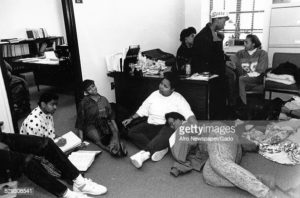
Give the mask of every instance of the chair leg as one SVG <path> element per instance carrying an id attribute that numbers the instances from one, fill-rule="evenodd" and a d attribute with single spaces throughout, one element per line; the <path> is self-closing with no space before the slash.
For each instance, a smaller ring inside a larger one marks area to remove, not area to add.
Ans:
<path id="1" fill-rule="evenodd" d="M 273 99 L 272 98 L 272 93 L 273 92 L 269 91 L 269 100 Z"/>

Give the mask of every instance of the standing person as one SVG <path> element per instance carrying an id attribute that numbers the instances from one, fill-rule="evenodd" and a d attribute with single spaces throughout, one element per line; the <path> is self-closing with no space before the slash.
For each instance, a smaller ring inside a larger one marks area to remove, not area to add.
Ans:
<path id="1" fill-rule="evenodd" d="M 191 65 L 192 73 L 196 73 L 207 72 L 219 75 L 218 79 L 214 79 L 214 84 L 211 88 L 211 99 L 210 103 L 213 105 L 210 112 L 211 114 L 211 119 L 222 119 L 226 118 L 225 111 L 226 101 L 228 86 L 227 80 L 225 75 L 225 71 L 226 65 L 225 63 L 226 57 L 223 50 L 223 43 L 224 35 L 220 31 L 224 29 L 225 24 L 228 19 L 229 21 L 228 12 L 222 10 L 218 11 L 214 9 L 211 13 L 212 22 L 207 24 L 196 36 L 194 40 L 193 49 L 193 53 Z"/>
<path id="2" fill-rule="evenodd" d="M 43 137 L 48 137 L 52 139 L 56 138 L 55 137 L 55 132 L 53 119 L 53 115 L 55 112 L 57 108 L 58 100 L 58 95 L 57 95 L 53 93 L 46 92 L 42 94 L 41 95 L 39 99 L 38 106 L 34 109 L 32 111 L 23 122 L 21 127 L 20 130 L 20 134 L 29 135 L 33 135 Z"/>
<path id="3" fill-rule="evenodd" d="M 68 159 L 58 146 L 49 138 L 45 138 L 29 135 L 28 136 L 16 134 L 10 134 L 0 133 L 0 174 L 4 179 L 8 170 L 14 177 L 22 174 L 26 175 L 29 179 L 49 192 L 58 197 L 69 198 L 86 198 L 91 197 L 84 194 L 101 195 L 107 193 L 107 188 L 94 182 L 90 179 L 84 178 L 72 163 Z M 51 162 L 54 166 L 62 172 L 63 178 L 68 180 L 73 181 L 73 191 L 46 171 L 41 165 L 34 156 L 39 156 L 44 158 Z"/>
<path id="4" fill-rule="evenodd" d="M 115 116 L 110 104 L 105 97 L 98 94 L 97 89 L 93 80 L 86 79 L 82 84 L 82 87 L 84 91 L 85 96 L 80 103 L 77 115 L 76 128 L 79 132 L 79 136 L 83 139 L 89 139 L 92 141 L 102 149 L 108 152 L 112 155 L 118 157 L 126 156 L 127 152 L 123 143 L 121 142 L 119 132 L 117 125 L 115 121 Z"/>
<path id="5" fill-rule="evenodd" d="M 194 40 L 193 48 L 192 67 L 192 73 L 201 72 L 208 72 L 221 75 L 225 75 L 225 61 L 223 47 L 223 43 L 224 35 L 219 31 L 224 29 L 225 23 L 229 19 L 228 12 L 223 10 L 219 11 L 214 11 L 214 9 L 211 13 L 212 22 L 207 24 L 196 36 Z"/>
<path id="6" fill-rule="evenodd" d="M 226 62 L 227 66 L 228 66 L 227 73 L 230 73 L 229 82 L 229 101 L 233 101 L 232 102 L 234 106 L 236 103 L 237 93 L 239 93 L 240 98 L 244 104 L 247 104 L 246 91 L 258 85 L 263 84 L 264 73 L 268 67 L 268 56 L 267 52 L 261 49 L 261 43 L 259 39 L 256 35 L 250 34 L 246 36 L 244 43 L 245 48 L 239 51 L 233 56 L 231 61 Z M 236 90 L 236 81 L 238 81 L 239 91 Z"/>
<path id="7" fill-rule="evenodd" d="M 186 74 L 186 69 L 185 71 L 186 64 L 191 64 L 192 54 L 192 47 L 194 42 L 194 38 L 196 33 L 196 29 L 193 27 L 188 27 L 190 28 L 183 29 L 180 34 L 180 38 L 181 44 L 177 51 L 176 57 L 176 61 L 177 71 L 179 74 Z"/>
<path id="8" fill-rule="evenodd" d="M 142 150 L 136 154 L 130 157 L 131 161 L 136 168 L 142 167 L 143 162 L 147 160 L 151 157 L 152 161 L 160 161 L 168 151 L 168 140 L 174 130 L 164 124 L 166 123 L 165 114 L 171 112 L 179 112 L 184 116 L 186 120 L 192 123 L 198 123 L 188 103 L 183 96 L 175 91 L 178 79 L 177 79 L 176 75 L 170 72 L 167 72 L 159 85 L 159 90 L 153 92 L 143 103 L 135 114 L 129 118 L 123 121 L 125 127 L 132 122 L 132 120 L 139 117 L 148 116 L 148 119 L 146 123 L 141 123 L 135 126 L 130 129 L 128 135 L 131 140 L 136 146 Z"/>

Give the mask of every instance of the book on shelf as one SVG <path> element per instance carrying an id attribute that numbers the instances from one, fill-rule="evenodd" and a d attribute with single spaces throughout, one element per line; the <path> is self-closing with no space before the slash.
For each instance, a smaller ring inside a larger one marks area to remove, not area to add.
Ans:
<path id="1" fill-rule="evenodd" d="M 45 38 L 49 37 L 49 36 L 45 28 L 38 28 L 36 29 L 26 29 L 26 33 L 28 38 L 35 38 L 33 39 L 40 38 Z"/>
<path id="2" fill-rule="evenodd" d="M 68 157 L 68 158 L 76 168 L 80 171 L 87 171 L 87 169 L 91 166 L 94 161 L 96 156 L 100 153 L 102 152 L 100 151 L 93 151 L 79 150 L 81 151 L 72 152 Z"/>
<path id="3" fill-rule="evenodd" d="M 66 144 L 63 144 L 65 145 L 59 147 L 63 152 L 67 152 L 75 148 L 80 146 L 82 142 L 81 140 L 74 132 L 70 131 L 69 132 L 55 139 L 54 142 L 56 143 L 60 140 L 58 139 L 64 138 L 66 140 Z"/>

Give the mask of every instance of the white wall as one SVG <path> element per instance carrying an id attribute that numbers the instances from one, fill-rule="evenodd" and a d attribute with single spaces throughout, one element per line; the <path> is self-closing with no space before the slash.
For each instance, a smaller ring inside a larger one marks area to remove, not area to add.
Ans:
<path id="1" fill-rule="evenodd" d="M 8 101 L 5 87 L 4 82 L 2 76 L 2 72 L 0 67 L 0 110 L 0 121 L 3 121 L 4 123 L 3 127 L 2 125 L 2 130 L 3 132 L 14 133 L 13 124 L 12 122 L 10 110 Z"/>
<path id="2" fill-rule="evenodd" d="M 179 35 L 184 26 L 184 1 L 180 0 L 90 0 L 86 0 L 81 4 L 77 4 L 73 1 L 74 5 L 76 25 L 78 38 L 80 55 L 83 77 L 83 79 L 89 78 L 95 80 L 99 93 L 107 97 L 111 101 L 115 101 L 114 90 L 109 89 L 111 80 L 107 75 L 107 71 L 105 61 L 105 56 L 117 52 L 122 51 L 122 49 L 131 45 L 139 44 L 142 51 L 155 48 L 159 48 L 167 52 L 175 54 L 179 45 Z"/>
<path id="3" fill-rule="evenodd" d="M 27 38 L 26 32 L 26 28 L 38 28 L 45 27 L 49 35 L 56 36 L 65 36 L 65 32 L 61 0 L 0 0 L 0 39 L 7 38 Z M 7 97 L 3 80 L 2 74 L 0 69 L 0 120 L 4 122 L 4 126 L 2 130 L 6 132 L 13 132 L 13 126 Z"/>
<path id="4" fill-rule="evenodd" d="M 27 38 L 26 32 L 26 28 L 45 28 L 50 36 L 66 36 L 65 32 L 61 0 L 0 0 L 0 39 L 7 38 L 12 38 L 16 37 L 21 38 Z"/>
<path id="5" fill-rule="evenodd" d="M 196 28 L 197 32 L 199 32 L 209 21 L 209 0 L 185 0 L 185 28 L 188 27 L 192 26 Z"/>

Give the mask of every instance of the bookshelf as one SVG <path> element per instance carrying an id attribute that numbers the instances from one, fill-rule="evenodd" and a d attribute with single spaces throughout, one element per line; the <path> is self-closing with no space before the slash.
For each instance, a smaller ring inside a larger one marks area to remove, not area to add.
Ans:
<path id="1" fill-rule="evenodd" d="M 7 39 L 2 39 L 0 42 L 0 46 L 2 49 L 2 55 L 4 59 L 12 65 L 13 69 L 13 73 L 26 72 L 23 67 L 19 66 L 13 64 L 14 61 L 21 58 L 34 57 L 36 57 L 40 55 L 40 49 L 42 44 L 45 43 L 52 43 L 56 46 L 64 44 L 64 38 L 61 36 L 50 36 L 52 37 L 40 38 L 21 39 L 17 38 Z"/>
<path id="2" fill-rule="evenodd" d="M 20 39 L 16 38 L 8 39 L 2 39 L 0 43 L 0 47 L 2 47 L 3 57 L 3 58 L 8 59 L 15 58 L 19 58 L 25 56 L 30 56 L 34 57 L 38 55 L 40 44 L 43 43 L 54 42 L 56 46 L 64 44 L 64 38 L 61 36 L 54 36 L 45 38 L 25 39 Z"/>

